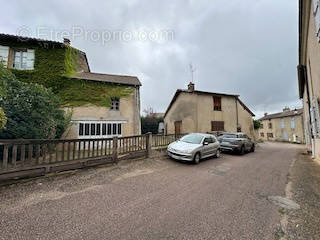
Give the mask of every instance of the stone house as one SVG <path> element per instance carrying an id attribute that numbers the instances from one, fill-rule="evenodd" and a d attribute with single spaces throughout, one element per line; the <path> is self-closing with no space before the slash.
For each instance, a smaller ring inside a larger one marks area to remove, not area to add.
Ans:
<path id="1" fill-rule="evenodd" d="M 91 72 L 85 52 L 83 52 L 70 46 L 70 42 L 67 38 L 62 42 L 51 41 L 5 34 L 0 34 L 0 60 L 4 66 L 10 69 L 20 81 L 37 83 L 52 89 L 55 94 L 61 99 L 62 103 L 61 107 L 71 114 L 71 126 L 63 135 L 64 138 L 97 138 L 119 136 L 141 135 L 140 112 L 140 90 L 141 84 L 138 78 L 134 76 L 129 76 L 95 73 Z"/>
<path id="2" fill-rule="evenodd" d="M 309 150 L 312 151 L 313 157 L 320 161 L 320 116 L 319 111 L 320 89 L 320 64 L 319 66 L 320 58 L 320 4 L 318 0 L 299 0 L 299 54 L 298 77 L 299 95 L 303 102 L 304 121 L 306 144 Z"/>
<path id="3" fill-rule="evenodd" d="M 245 104 L 239 99 L 239 95 L 225 94 L 221 93 L 207 92 L 195 90 L 194 84 L 190 83 L 187 90 L 179 89 L 177 90 L 166 111 L 164 117 L 165 133 L 170 134 L 180 134 L 194 132 L 200 132 L 204 133 L 211 132 L 220 132 L 224 131 L 231 132 L 243 132 L 252 137 L 254 136 L 253 125 L 253 121 L 252 117 L 255 116 Z"/>
<path id="4" fill-rule="evenodd" d="M 287 107 L 282 110 L 284 111 L 279 113 L 269 114 L 265 113 L 265 116 L 259 119 L 262 125 L 260 129 L 258 129 L 258 138 L 262 140 L 273 141 L 283 141 L 288 142 L 303 143 L 305 142 L 303 122 L 303 109 L 297 109 L 291 110 Z"/>

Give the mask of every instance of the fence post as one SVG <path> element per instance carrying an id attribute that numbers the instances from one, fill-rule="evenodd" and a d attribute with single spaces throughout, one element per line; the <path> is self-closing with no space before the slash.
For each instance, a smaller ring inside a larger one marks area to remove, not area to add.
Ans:
<path id="1" fill-rule="evenodd" d="M 117 163 L 118 161 L 118 137 L 113 137 L 113 146 L 112 144 L 113 149 L 112 153 L 113 157 L 113 162 Z"/>
<path id="2" fill-rule="evenodd" d="M 149 131 L 146 135 L 146 148 L 147 152 L 146 153 L 146 157 L 150 157 L 152 148 L 152 133 L 150 132 Z"/>

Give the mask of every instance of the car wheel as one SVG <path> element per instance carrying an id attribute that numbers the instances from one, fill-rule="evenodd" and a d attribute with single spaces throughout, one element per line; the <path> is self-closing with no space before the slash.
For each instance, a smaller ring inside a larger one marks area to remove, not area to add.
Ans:
<path id="1" fill-rule="evenodd" d="M 196 153 L 194 157 L 194 161 L 193 159 L 194 164 L 199 164 L 201 157 L 200 158 L 200 153 Z"/>
<path id="2" fill-rule="evenodd" d="M 253 144 L 251 148 L 250 152 L 254 152 L 255 150 L 255 144 Z"/>
<path id="3" fill-rule="evenodd" d="M 245 150 L 244 146 L 241 146 L 241 148 L 239 152 L 240 155 L 244 155 L 245 154 Z"/>
<path id="4" fill-rule="evenodd" d="M 221 153 L 220 149 L 217 149 L 215 156 L 217 158 L 219 158 Z"/>

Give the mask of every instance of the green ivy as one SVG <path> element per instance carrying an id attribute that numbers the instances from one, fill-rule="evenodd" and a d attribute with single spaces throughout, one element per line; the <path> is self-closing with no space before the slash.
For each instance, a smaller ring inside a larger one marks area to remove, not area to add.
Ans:
<path id="1" fill-rule="evenodd" d="M 78 106 L 85 105 L 89 103 L 98 106 L 105 106 L 107 107 L 111 106 L 111 98 L 125 98 L 129 96 L 133 93 L 133 88 L 121 85 L 102 84 L 99 82 L 93 82 L 79 79 L 75 81 L 66 81 L 64 88 L 59 91 L 58 95 L 62 102 L 63 106 Z"/>
<path id="2" fill-rule="evenodd" d="M 6 124 L 7 120 L 7 118 L 2 108 L 0 106 L 0 130 L 4 128 Z"/>
<path id="3" fill-rule="evenodd" d="M 133 87 L 83 80 L 70 78 L 78 69 L 78 58 L 80 51 L 70 46 L 47 45 L 39 44 L 39 45 L 24 43 L 8 43 L 0 42 L 0 45 L 4 45 L 13 47 L 28 48 L 35 49 L 35 66 L 34 70 L 21 70 L 11 69 L 18 80 L 28 83 L 37 83 L 51 89 L 61 100 L 63 106 L 68 106 L 70 107 L 91 104 L 98 106 L 105 106 L 109 107 L 111 103 L 111 98 L 116 97 L 121 98 L 125 98 L 129 96 L 133 93 Z"/>

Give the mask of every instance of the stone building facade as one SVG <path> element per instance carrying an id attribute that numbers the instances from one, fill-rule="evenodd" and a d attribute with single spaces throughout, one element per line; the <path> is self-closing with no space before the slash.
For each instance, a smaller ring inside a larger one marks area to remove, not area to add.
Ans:
<path id="1" fill-rule="evenodd" d="M 319 111 L 320 89 L 320 10 L 320 4 L 318 0 L 299 0 L 299 56 L 298 75 L 299 95 L 303 102 L 304 122 L 306 141 L 307 147 L 312 153 L 313 157 L 320 161 L 320 116 Z"/>
<path id="2" fill-rule="evenodd" d="M 267 114 L 259 120 L 262 124 L 260 129 L 258 131 L 258 138 L 262 140 L 271 141 L 279 141 L 301 143 L 305 143 L 304 129 L 303 124 L 303 109 L 299 109 L 291 110 L 288 108 L 283 108 L 283 112 L 272 114 Z"/>
<path id="3" fill-rule="evenodd" d="M 140 91 L 141 83 L 138 78 L 134 76 L 130 76 L 95 73 L 91 72 L 87 58 L 86 53 L 74 48 L 70 46 L 70 42 L 67 38 L 62 42 L 52 41 L 34 38 L 24 37 L 6 34 L 0 34 L 0 62 L 14 73 L 19 81 L 37 83 L 52 89 L 62 101 L 62 108 L 72 114 L 70 127 L 63 135 L 64 138 L 107 138 L 117 136 L 141 135 L 140 110 Z"/>
<path id="4" fill-rule="evenodd" d="M 230 132 L 243 132 L 252 137 L 254 136 L 253 125 L 253 120 L 252 118 L 254 115 L 244 103 L 240 100 L 238 95 L 225 94 L 200 91 L 195 90 L 193 83 L 190 83 L 187 90 L 178 89 L 166 111 L 164 119 L 165 129 L 165 133 L 170 134 L 180 134 L 194 132 L 200 132 L 204 133 L 209 132 L 221 132 L 225 131 Z"/>

